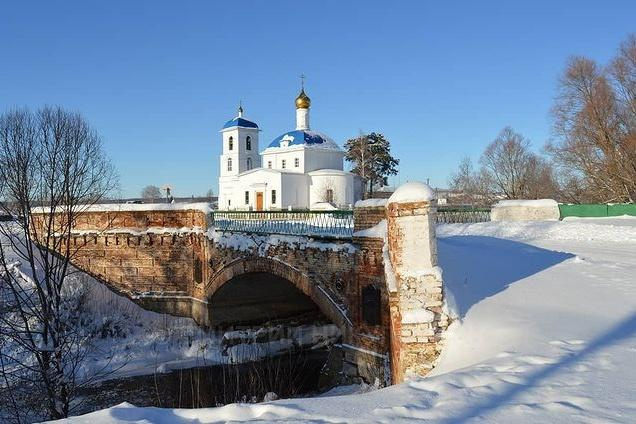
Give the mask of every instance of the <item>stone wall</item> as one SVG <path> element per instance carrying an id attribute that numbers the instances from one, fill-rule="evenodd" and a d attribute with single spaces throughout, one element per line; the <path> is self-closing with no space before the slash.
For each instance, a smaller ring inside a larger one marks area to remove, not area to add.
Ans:
<path id="1" fill-rule="evenodd" d="M 500 201 L 494 205 L 491 211 L 491 221 L 525 221 L 548 220 L 560 220 L 560 213 L 558 203 L 550 199 L 541 199 L 539 200 L 508 200 Z"/>
<path id="2" fill-rule="evenodd" d="M 100 233 L 114 230 L 141 231 L 152 229 L 168 228 L 177 229 L 181 228 L 190 229 L 202 229 L 207 228 L 207 214 L 199 209 L 180 209 L 168 208 L 172 205 L 166 204 L 166 209 L 146 210 L 126 210 L 122 204 L 122 210 L 116 210 L 112 207 L 101 210 L 96 206 L 84 212 L 77 214 L 72 227 L 74 232 L 89 232 Z M 42 226 L 42 221 L 47 215 L 43 213 L 37 213 L 33 215 L 37 226 Z M 62 225 L 60 223 L 63 219 L 63 214 L 57 214 L 55 220 L 57 228 Z"/>
<path id="3" fill-rule="evenodd" d="M 390 329 L 389 302 L 388 293 L 384 277 L 384 267 L 382 257 L 384 242 L 383 238 L 355 237 L 354 242 L 358 249 L 355 258 L 355 278 L 351 287 L 348 297 L 354 300 L 352 319 L 355 324 L 356 331 L 351 339 L 349 349 L 345 351 L 345 359 L 356 364 L 359 373 L 363 375 L 367 381 L 372 382 L 377 379 L 381 384 L 391 380 L 386 369 L 390 361 Z M 365 320 L 363 314 L 365 300 L 363 294 L 365 290 L 370 287 L 379 292 L 380 307 L 378 323 L 370 323 Z"/>
<path id="4" fill-rule="evenodd" d="M 370 228 L 378 224 L 382 220 L 386 218 L 385 203 L 387 202 L 383 199 L 369 199 L 369 200 L 357 202 L 354 209 L 354 233 L 363 230 Z"/>
<path id="5" fill-rule="evenodd" d="M 122 233 L 118 234 L 89 234 L 72 236 L 72 244 L 79 249 L 72 260 L 77 266 L 126 293 L 132 295 L 155 293 L 176 293 L 183 294 L 190 293 L 196 280 L 203 281 L 203 274 L 195 275 L 195 267 L 200 267 L 203 260 L 205 238 L 198 234 L 149 234 L 137 235 Z"/>
<path id="6" fill-rule="evenodd" d="M 194 318 L 204 325 L 206 317 L 204 304 L 191 297 L 196 284 L 201 284 L 208 277 L 207 256 L 207 238 L 203 233 L 207 225 L 207 213 L 199 209 L 189 209 L 167 205 L 152 205 L 155 210 L 125 210 L 129 205 L 97 205 L 91 209 L 78 215 L 74 225 L 70 242 L 73 264 L 107 284 L 110 288 L 133 299 L 148 309 Z M 47 215 L 41 213 L 35 213 L 34 218 L 36 230 L 41 227 Z M 57 214 L 54 225 L 60 226 L 62 217 Z M 124 210 L 112 210 L 121 206 Z"/>

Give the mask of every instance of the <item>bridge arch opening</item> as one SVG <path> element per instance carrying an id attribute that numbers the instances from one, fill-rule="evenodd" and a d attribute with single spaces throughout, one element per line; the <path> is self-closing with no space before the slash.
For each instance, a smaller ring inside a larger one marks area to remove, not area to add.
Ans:
<path id="1" fill-rule="evenodd" d="M 288 381 L 285 385 L 301 387 L 298 394 L 325 390 L 339 383 L 341 377 L 343 354 L 339 344 L 349 330 L 347 318 L 316 282 L 311 282 L 306 275 L 284 263 L 265 258 L 250 258 L 236 261 L 226 266 L 209 281 L 207 289 L 208 312 L 210 326 L 224 332 L 221 344 L 222 353 L 238 363 L 251 361 L 255 352 L 257 357 L 270 359 L 258 359 L 265 367 L 258 375 L 283 369 Z"/>
<path id="2" fill-rule="evenodd" d="M 242 326 L 257 326 L 267 323 L 293 320 L 300 323 L 323 322 L 331 321 L 322 312 L 317 304 L 290 281 L 285 278 L 271 273 L 260 271 L 255 271 L 234 276 L 222 284 L 208 299 L 208 305 L 211 325 L 217 327 Z"/>
<path id="3" fill-rule="evenodd" d="M 313 313 L 317 309 L 328 321 L 337 326 L 341 333 L 343 340 L 347 340 L 351 332 L 353 324 L 346 314 L 321 286 L 319 281 L 313 281 L 304 273 L 280 261 L 261 257 L 257 258 L 243 258 L 230 263 L 211 277 L 206 286 L 206 298 L 208 302 L 209 323 L 212 327 L 228 323 L 226 317 L 237 316 L 238 311 L 244 322 L 265 322 L 269 319 L 286 318 L 296 313 Z M 240 305 L 244 303 L 245 307 L 240 310 Z M 272 305 L 281 305 L 274 309 Z"/>

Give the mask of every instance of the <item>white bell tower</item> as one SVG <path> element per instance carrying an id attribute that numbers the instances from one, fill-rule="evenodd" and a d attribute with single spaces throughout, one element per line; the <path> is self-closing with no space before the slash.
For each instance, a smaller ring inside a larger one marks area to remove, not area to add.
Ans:
<path id="1" fill-rule="evenodd" d="M 259 129 L 257 124 L 244 118 L 243 117 L 243 107 L 239 106 L 237 116 L 231 120 L 226 122 L 221 130 L 222 144 L 222 152 L 220 156 L 219 199 L 219 209 L 231 209 L 239 204 L 237 200 L 233 200 L 234 192 L 233 188 L 238 180 L 238 175 L 242 173 L 261 166 L 261 159 L 259 153 Z"/>

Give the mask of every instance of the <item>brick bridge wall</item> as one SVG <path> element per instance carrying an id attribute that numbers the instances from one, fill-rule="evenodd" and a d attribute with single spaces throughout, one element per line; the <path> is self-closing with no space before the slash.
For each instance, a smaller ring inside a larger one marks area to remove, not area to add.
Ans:
<path id="1" fill-rule="evenodd" d="M 194 318 L 201 325 L 209 326 L 208 301 L 221 286 L 235 277 L 250 272 L 265 272 L 285 278 L 310 297 L 327 317 L 341 328 L 345 372 L 362 376 L 366 381 L 388 382 L 390 364 L 394 381 L 401 381 L 404 375 L 396 364 L 401 356 L 424 359 L 431 364 L 437 355 L 413 356 L 412 351 L 399 337 L 403 331 L 399 324 L 399 296 L 387 289 L 383 257 L 384 237 L 376 233 L 355 235 L 350 241 L 316 240 L 300 237 L 256 236 L 208 232 L 207 213 L 197 208 L 187 209 L 187 205 L 165 205 L 164 210 L 100 210 L 83 213 L 75 223 L 71 244 L 75 248 L 73 264 L 101 280 L 117 291 L 128 296 L 146 308 Z M 368 324 L 363 318 L 362 293 L 370 285 L 380 293 L 380 315 L 378 324 Z M 383 205 L 355 209 L 356 232 L 374 226 L 387 216 Z"/>

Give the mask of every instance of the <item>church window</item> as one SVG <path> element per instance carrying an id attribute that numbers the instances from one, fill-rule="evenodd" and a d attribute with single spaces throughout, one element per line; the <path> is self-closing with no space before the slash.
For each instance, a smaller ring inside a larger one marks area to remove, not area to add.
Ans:
<path id="1" fill-rule="evenodd" d="M 252 162 L 251 158 L 247 158 L 247 170 L 251 170 L 252 168 Z"/>
<path id="2" fill-rule="evenodd" d="M 295 158 L 294 163 L 294 165 L 297 169 L 299 166 L 299 162 L 300 164 L 299 158 Z"/>
<path id="3" fill-rule="evenodd" d="M 274 204 L 276 203 L 276 190 L 272 190 L 271 193 L 271 203 Z"/>
<path id="4" fill-rule="evenodd" d="M 248 205 L 249 203 L 249 191 L 245 191 L 245 204 Z"/>
<path id="5" fill-rule="evenodd" d="M 251 150 L 251 138 L 252 137 L 248 136 L 246 138 L 246 150 Z"/>
<path id="6" fill-rule="evenodd" d="M 281 161 L 281 165 L 282 169 L 285 169 L 286 167 L 286 160 L 284 159 Z"/>
<path id="7" fill-rule="evenodd" d="M 333 189 L 327 189 L 326 192 L 327 202 L 332 203 L 333 203 L 334 199 L 334 196 Z"/>
<path id="8" fill-rule="evenodd" d="M 232 158 L 228 158 L 227 163 L 227 171 L 232 171 Z"/>
<path id="9" fill-rule="evenodd" d="M 228 140 L 228 148 L 229 150 L 233 150 L 233 138 L 231 135 Z"/>
<path id="10" fill-rule="evenodd" d="M 272 162 L 270 161 L 268 161 L 268 168 L 271 169 L 272 167 Z"/>

